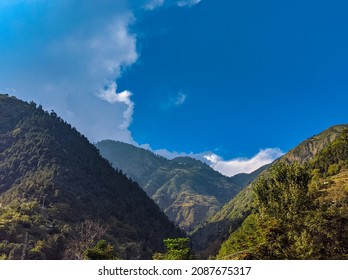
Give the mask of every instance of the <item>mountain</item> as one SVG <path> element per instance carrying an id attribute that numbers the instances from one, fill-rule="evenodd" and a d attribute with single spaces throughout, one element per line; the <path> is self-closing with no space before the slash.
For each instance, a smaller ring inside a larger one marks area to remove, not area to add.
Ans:
<path id="1" fill-rule="evenodd" d="M 248 185 L 256 178 L 265 170 L 272 164 L 267 164 L 250 173 L 243 173 L 237 174 L 231 177 L 231 179 L 236 185 L 244 187 Z"/>
<path id="2" fill-rule="evenodd" d="M 338 138 L 344 130 L 348 128 L 348 125 L 337 125 L 329 128 L 317 135 L 312 136 L 311 138 L 307 139 L 286 154 L 281 159 L 288 163 L 297 162 L 302 164 L 307 162 L 315 157 L 317 153 L 324 149 L 327 146 Z"/>
<path id="3" fill-rule="evenodd" d="M 145 191 L 160 207 L 169 218 L 187 232 L 191 231 L 210 216 L 217 212 L 220 208 L 240 191 L 242 186 L 236 185 L 233 179 L 225 176 L 214 170 L 206 164 L 198 160 L 188 157 L 180 157 L 170 160 L 164 158 L 156 155 L 149 151 L 127 144 L 115 141 L 107 140 L 95 144 L 100 151 L 101 155 L 111 162 L 114 167 L 121 170 L 125 173 L 133 180 L 138 182 Z"/>
<path id="4" fill-rule="evenodd" d="M 139 183 L 140 186 L 144 186 L 149 179 L 150 175 L 154 173 L 158 168 L 167 164 L 168 160 L 165 158 L 157 155 L 145 149 L 136 147 L 133 145 L 117 141 L 105 140 L 94 144 L 100 151 L 101 155 L 109 161 L 115 168 L 122 169 L 123 173 L 124 171 L 128 177 L 135 181 Z"/>
<path id="5" fill-rule="evenodd" d="M 211 255 L 216 255 L 220 249 L 221 244 L 241 225 L 244 220 L 251 212 L 253 208 L 253 189 L 258 177 L 256 179 L 222 207 L 219 211 L 207 220 L 203 225 L 196 229 L 196 231 L 191 236 L 195 250 L 198 251 L 203 258 L 207 257 Z M 262 172 L 260 173 L 261 175 L 266 172 L 275 164 L 281 162 L 292 163 L 297 162 L 301 164 L 307 163 L 317 155 L 321 151 L 340 136 L 343 131 L 348 128 L 348 125 L 338 125 L 330 128 L 304 141 L 275 162 Z"/>
<path id="6" fill-rule="evenodd" d="M 162 239 L 183 236 L 182 232 L 173 225 L 159 208 L 134 181 L 130 180 L 120 171 L 116 171 L 99 153 L 96 147 L 88 142 L 86 138 L 59 117 L 52 110 L 50 114 L 34 103 L 27 103 L 6 95 L 0 95 L 0 241 L 0 259 L 80 259 L 85 257 L 85 253 L 100 241 L 106 240 L 98 244 L 105 244 L 114 251 L 115 257 L 125 259 L 150 259 L 153 253 L 163 250 Z"/>
<path id="7" fill-rule="evenodd" d="M 233 232 L 222 245 L 217 258 L 224 259 L 348 259 L 348 137 L 348 129 L 343 127 L 337 129 L 344 129 L 334 140 L 316 152 L 314 156 L 303 164 L 297 162 L 289 164 L 284 160 L 275 164 L 255 182 L 254 191 L 255 198 L 254 203 L 255 210 L 244 220 L 240 228 Z"/>

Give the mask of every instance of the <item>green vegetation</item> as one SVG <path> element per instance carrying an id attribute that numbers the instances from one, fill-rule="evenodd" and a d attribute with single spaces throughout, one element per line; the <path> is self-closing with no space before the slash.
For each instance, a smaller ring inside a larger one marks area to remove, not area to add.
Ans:
<path id="1" fill-rule="evenodd" d="M 159 206 L 169 218 L 187 232 L 191 232 L 195 227 L 217 212 L 220 208 L 240 191 L 243 186 L 243 182 L 250 180 L 250 176 L 246 174 L 238 179 L 229 178 L 215 171 L 206 164 L 202 162 L 189 157 L 180 157 L 170 160 L 157 156 L 151 152 L 128 144 L 109 140 L 105 140 L 96 144 L 102 155 L 112 163 L 115 168 L 120 169 L 128 175 L 133 180 L 137 181 L 145 191 Z M 236 185 L 233 181 L 240 181 L 242 185 Z"/>
<path id="2" fill-rule="evenodd" d="M 199 254 L 204 259 L 212 256 L 216 256 L 223 242 L 228 238 L 230 234 L 238 228 L 246 217 L 251 213 L 253 206 L 253 182 L 243 189 L 233 198 L 227 203 L 216 213 L 207 220 L 204 224 L 199 227 L 192 233 L 191 238 L 193 243 L 193 247 Z M 265 170 L 263 167 L 252 173 L 250 178 L 254 178 Z M 238 179 L 241 175 L 236 175 Z"/>
<path id="3" fill-rule="evenodd" d="M 168 238 L 170 239 L 164 239 L 163 241 L 165 245 L 166 251 L 165 253 L 156 253 L 153 255 L 153 259 L 156 260 L 190 260 L 194 259 L 194 257 L 191 251 L 190 246 L 190 242 L 189 238 L 178 238 L 174 239 Z"/>
<path id="4" fill-rule="evenodd" d="M 5 259 L 82 259 L 89 256 L 108 256 L 111 246 L 120 259 L 150 259 L 154 253 L 163 249 L 162 239 L 184 235 L 176 228 L 137 184 L 129 179 L 120 171 L 115 171 L 106 159 L 101 157 L 97 148 L 75 129 L 58 117 L 54 112 L 48 113 L 34 103 L 27 103 L 5 95 L 0 95 L 0 258 Z M 107 243 L 97 243 L 104 239 Z"/>
<path id="5" fill-rule="evenodd" d="M 267 169 L 254 181 L 237 194 L 242 187 L 259 173 L 228 178 L 216 172 L 200 161 L 185 157 L 169 160 L 125 144 L 117 144 L 117 164 L 111 159 L 118 170 L 114 169 L 107 160 L 101 157 L 97 148 L 75 129 L 58 117 L 54 112 L 48 113 L 34 103 L 26 103 L 5 95 L 0 95 L 0 259 L 151 259 L 192 259 L 191 243 L 174 225 L 146 193 L 159 205 L 172 220 L 190 233 L 193 229 L 192 246 L 200 253 L 200 257 L 216 256 L 220 259 L 348 259 L 348 126 L 333 127 L 305 141 Z M 104 141 L 98 144 L 108 146 L 110 156 L 115 143 Z M 126 170 L 119 165 L 123 162 L 119 157 L 127 158 L 126 154 L 130 155 L 125 162 Z M 133 181 L 139 176 L 143 190 Z M 199 224 L 207 219 L 206 223 L 193 230 Z M 132 180 L 122 173 L 127 172 Z"/>
<path id="6" fill-rule="evenodd" d="M 114 251 L 114 249 L 112 245 L 105 240 L 100 240 L 93 248 L 87 249 L 85 253 L 84 254 L 84 259 L 89 260 L 116 260 L 118 259 Z"/>
<path id="7" fill-rule="evenodd" d="M 301 143 L 281 158 L 288 163 L 298 162 L 298 163 L 302 164 L 306 163 L 315 157 L 317 153 L 321 151 L 340 136 L 342 132 L 348 129 L 348 125 L 338 125 L 331 127 L 324 131 L 319 134 L 307 139 Z"/>
<path id="8" fill-rule="evenodd" d="M 348 259 L 348 190 L 347 186 L 348 172 L 348 132 L 344 130 L 335 140 L 324 148 L 311 160 L 303 165 L 297 163 L 287 164 L 283 161 L 278 162 L 265 174 L 258 179 L 254 188 L 255 197 L 254 202 L 254 211 L 243 223 L 241 227 L 230 235 L 227 241 L 223 244 L 217 257 L 221 259 Z"/>
<path id="9" fill-rule="evenodd" d="M 255 207 L 253 190 L 257 179 L 256 179 L 239 193 L 220 210 L 206 221 L 206 223 L 195 231 L 192 236 L 193 247 L 199 253 L 201 257 L 206 258 L 210 256 L 215 256 L 218 252 L 223 242 L 227 240 L 230 235 L 240 226 L 245 218 L 252 212 Z M 340 137 L 345 130 L 348 129 L 348 125 L 338 125 L 330 128 L 321 133 L 310 138 L 301 143 L 291 151 L 271 165 L 273 166 L 279 162 L 307 164 L 315 158 L 325 148 L 330 149 L 330 144 Z M 312 166 L 309 172 L 315 174 L 318 179 L 323 178 L 325 172 L 332 174 L 338 171 L 337 165 L 341 168 L 343 162 L 347 160 L 347 156 L 342 156 L 342 159 L 337 161 L 337 163 L 330 163 L 333 165 L 330 170 L 324 171 L 318 167 Z M 261 175 L 266 175 L 269 171 L 268 167 Z M 311 183 L 308 188 L 315 188 Z M 316 184 L 319 186 L 319 180 Z M 322 155 L 322 158 L 327 157 Z"/>

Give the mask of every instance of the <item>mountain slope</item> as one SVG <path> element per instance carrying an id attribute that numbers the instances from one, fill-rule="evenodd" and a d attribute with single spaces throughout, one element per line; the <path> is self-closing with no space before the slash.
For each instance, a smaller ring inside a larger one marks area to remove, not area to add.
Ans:
<path id="1" fill-rule="evenodd" d="M 83 258 L 84 250 L 94 246 L 99 239 L 105 239 L 113 246 L 118 257 L 127 259 L 150 258 L 153 253 L 162 249 L 162 238 L 183 236 L 138 185 L 130 180 L 119 171 L 115 171 L 105 159 L 100 156 L 98 150 L 83 136 L 53 113 L 49 114 L 33 103 L 26 103 L 5 95 L 0 95 L 0 241 L 0 257 L 14 259 L 70 259 Z"/>
<path id="2" fill-rule="evenodd" d="M 192 236 L 193 243 L 196 250 L 200 252 L 203 257 L 206 257 L 217 254 L 221 244 L 223 242 L 227 239 L 229 235 L 239 227 L 244 219 L 250 214 L 253 206 L 253 187 L 254 181 L 246 187 L 236 196 L 223 206 L 224 207 L 206 221 L 206 223 L 195 231 Z M 284 162 L 291 163 L 295 162 L 302 163 L 306 163 L 336 139 L 337 139 L 344 130 L 348 128 L 348 125 L 339 125 L 337 126 L 333 126 L 319 134 L 308 139 L 301 143 L 282 157 L 274 162 L 270 167 L 278 162 Z M 263 172 L 268 172 L 267 169 Z"/>
<path id="3" fill-rule="evenodd" d="M 261 177 L 255 184 L 255 211 L 245 219 L 241 227 L 230 235 L 226 242 L 222 244 L 218 257 L 224 259 L 348 259 L 348 176 L 348 129 L 337 136 L 335 140 L 324 147 L 306 164 L 285 164 L 283 160 L 272 166 L 268 173 Z"/>
<path id="4" fill-rule="evenodd" d="M 101 155 L 105 158 L 116 168 L 121 169 L 125 172 L 128 177 L 137 182 L 142 186 L 149 180 L 149 176 L 155 172 L 159 168 L 164 165 L 168 162 L 165 158 L 159 156 L 145 149 L 136 147 L 133 145 L 117 141 L 109 140 L 106 140 L 99 142 L 95 145 L 100 151 Z"/>
<path id="5" fill-rule="evenodd" d="M 148 151 L 131 145 L 109 140 L 105 140 L 96 144 L 102 155 L 111 162 L 114 167 L 122 170 L 134 180 L 140 183 L 140 185 L 145 191 L 164 211 L 168 217 L 182 228 L 188 232 L 207 218 L 215 213 L 228 201 L 239 192 L 242 187 L 233 183 L 233 179 L 227 177 L 215 171 L 206 164 L 200 161 L 187 157 L 179 157 L 172 160 L 168 160 L 162 157 L 159 157 Z"/>
<path id="6" fill-rule="evenodd" d="M 339 137 L 344 130 L 348 128 L 348 125 L 337 125 L 329 128 L 317 135 L 312 136 L 311 138 L 307 139 L 291 150 L 285 155 L 281 159 L 289 163 L 297 162 L 302 164 L 308 162 L 309 160 L 314 158 L 317 153 L 318 153 L 335 140 Z"/>
<path id="7" fill-rule="evenodd" d="M 256 178 L 265 170 L 272 164 L 267 164 L 250 173 L 243 173 L 237 174 L 231 177 L 231 179 L 236 185 L 244 187 L 248 185 Z"/>

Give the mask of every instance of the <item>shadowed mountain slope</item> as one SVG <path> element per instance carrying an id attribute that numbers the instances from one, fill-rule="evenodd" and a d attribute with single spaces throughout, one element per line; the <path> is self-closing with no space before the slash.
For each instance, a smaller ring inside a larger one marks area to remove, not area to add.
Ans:
<path id="1" fill-rule="evenodd" d="M 102 155 L 111 162 L 114 167 L 121 170 L 134 180 L 138 182 L 145 191 L 164 211 L 168 217 L 182 228 L 188 232 L 192 231 L 199 224 L 215 213 L 227 202 L 241 190 L 242 186 L 235 184 L 233 179 L 225 176 L 214 170 L 206 164 L 198 160 L 188 157 L 180 157 L 170 160 L 164 158 L 156 155 L 149 151 L 127 144 L 115 141 L 106 140 L 98 143 L 96 145 Z"/>
<path id="2" fill-rule="evenodd" d="M 33 102 L 27 103 L 6 95 L 0 95 L 0 257 L 12 259 L 80 259 L 84 257 L 84 251 L 92 247 L 101 239 L 106 239 L 113 247 L 118 258 L 133 259 L 151 258 L 153 253 L 162 249 L 163 238 L 182 236 L 181 232 L 176 228 L 137 184 L 129 179 L 119 171 L 115 171 L 107 161 L 99 155 L 99 151 L 82 135 L 54 113 L 45 112 Z"/>

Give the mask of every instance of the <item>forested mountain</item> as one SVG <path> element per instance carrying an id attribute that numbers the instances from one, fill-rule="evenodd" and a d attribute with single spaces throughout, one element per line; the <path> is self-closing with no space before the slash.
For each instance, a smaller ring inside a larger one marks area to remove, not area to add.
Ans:
<path id="1" fill-rule="evenodd" d="M 94 144 L 100 151 L 101 155 L 107 159 L 115 168 L 120 169 L 130 178 L 135 181 L 139 183 L 140 186 L 144 186 L 148 182 L 149 178 L 156 170 L 162 166 L 167 164 L 168 160 L 165 158 L 157 155 L 145 149 L 137 147 L 133 145 L 117 141 L 109 140 L 105 140 Z"/>
<path id="2" fill-rule="evenodd" d="M 188 157 L 180 157 L 170 160 L 157 156 L 151 152 L 131 145 L 115 141 L 106 140 L 95 144 L 102 155 L 111 162 L 114 167 L 121 170 L 134 180 L 138 182 L 145 191 L 164 211 L 168 217 L 182 228 L 188 232 L 201 223 L 216 212 L 242 189 L 243 185 L 236 185 L 233 178 L 226 177 L 215 171 L 206 164 L 198 160 Z"/>
<path id="3" fill-rule="evenodd" d="M 206 223 L 195 231 L 192 236 L 195 249 L 204 257 L 217 254 L 222 243 L 239 227 L 246 217 L 248 217 L 255 207 L 254 198 L 254 188 L 258 180 L 256 180 L 243 189 L 240 193 L 228 202 L 223 208 L 210 218 L 208 219 Z M 343 132 L 348 129 L 348 125 L 338 125 L 330 128 L 321 133 L 306 140 L 275 162 L 264 172 L 260 174 L 262 175 L 269 172 L 273 165 L 279 164 L 279 162 L 291 164 L 292 163 L 298 163 L 303 164 L 307 163 L 311 160 L 337 139 L 338 139 Z"/>
<path id="4" fill-rule="evenodd" d="M 97 148 L 75 129 L 66 123 L 53 112 L 48 113 L 34 103 L 27 103 L 6 95 L 0 95 L 0 259 L 149 259 L 155 252 L 163 252 L 163 239 L 185 236 L 165 215 L 160 208 L 176 223 L 189 232 L 202 222 L 207 221 L 194 231 L 191 237 L 195 248 L 201 257 L 215 256 L 219 259 L 348 259 L 348 125 L 336 126 L 306 140 L 274 163 L 249 174 L 240 174 L 230 178 L 223 176 L 202 162 L 188 157 L 181 157 L 169 160 L 134 146 L 109 140 L 98 143 Z M 157 253 L 157 255 L 165 258 L 166 254 Z M 142 190 L 135 181 L 141 184 Z"/>
<path id="5" fill-rule="evenodd" d="M 227 241 L 223 243 L 217 258 L 224 259 L 348 259 L 348 130 L 345 130 L 332 142 L 316 153 L 313 159 L 301 165 L 297 163 L 287 164 L 283 161 L 278 162 L 266 173 L 257 180 L 254 189 L 255 197 L 253 205 L 255 209 L 244 221 L 241 227 L 230 235 Z"/>
<path id="6" fill-rule="evenodd" d="M 348 129 L 348 125 L 337 125 L 332 127 L 331 127 L 317 135 L 312 136 L 312 137 L 304 141 L 293 149 L 288 152 L 287 154 L 282 157 L 282 161 L 283 160 L 289 163 L 297 162 L 300 163 L 305 163 L 312 159 L 319 152 L 324 149 L 327 145 L 331 143 L 339 137 L 344 130 Z"/>
<path id="7" fill-rule="evenodd" d="M 45 112 L 33 102 L 27 103 L 6 95 L 0 95 L 0 258 L 7 259 L 79 259 L 94 255 L 105 247 L 109 258 L 138 259 L 151 258 L 152 254 L 163 249 L 162 240 L 169 237 L 184 236 L 136 183 L 128 179 L 121 171 L 117 171 L 100 155 L 96 147 L 88 142 L 86 138 L 52 112 Z"/>

